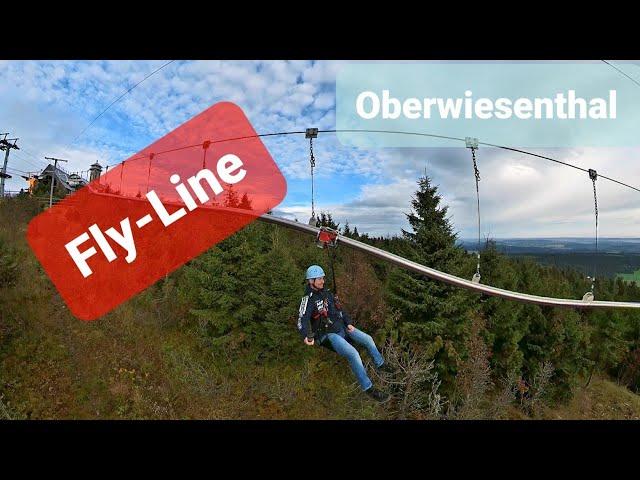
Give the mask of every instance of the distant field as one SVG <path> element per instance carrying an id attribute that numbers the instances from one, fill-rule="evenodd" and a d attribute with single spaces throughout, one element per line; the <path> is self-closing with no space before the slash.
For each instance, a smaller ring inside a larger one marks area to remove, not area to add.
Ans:
<path id="1" fill-rule="evenodd" d="M 640 270 L 636 270 L 635 272 L 630 274 L 626 274 L 622 273 L 623 274 L 618 274 L 617 277 L 621 278 L 625 281 L 627 282 L 631 282 L 635 281 L 636 283 L 640 284 Z"/>
<path id="2" fill-rule="evenodd" d="M 640 283 L 640 239 L 602 238 L 599 242 L 599 254 L 594 254 L 595 247 L 593 239 L 585 238 L 545 238 L 541 239 L 495 239 L 496 248 L 501 252 L 512 257 L 528 258 L 545 265 L 574 269 L 586 275 L 592 275 L 595 270 L 599 277 L 615 278 L 619 276 L 626 281 L 635 281 Z M 460 245 L 470 251 L 477 249 L 477 240 L 461 240 Z"/>
<path id="3" fill-rule="evenodd" d="M 513 257 L 528 258 L 545 265 L 555 266 L 559 268 L 571 268 L 590 276 L 595 270 L 600 277 L 614 278 L 619 275 L 625 275 L 632 277 L 639 275 L 640 259 L 640 255 L 636 254 L 613 254 L 607 253 L 595 255 L 586 253 L 561 253 L 557 254 L 509 254 Z M 640 281 L 640 277 L 637 277 L 636 281 Z"/>
<path id="4" fill-rule="evenodd" d="M 533 254 L 538 255 L 551 254 L 555 255 L 560 254 L 578 253 L 593 254 L 595 250 L 595 243 L 593 238 L 531 238 L 527 239 L 492 239 L 498 249 L 509 255 Z M 626 255 L 640 255 L 640 238 L 599 238 L 599 253 Z M 477 239 L 461 239 L 459 244 L 468 249 L 477 249 Z"/>

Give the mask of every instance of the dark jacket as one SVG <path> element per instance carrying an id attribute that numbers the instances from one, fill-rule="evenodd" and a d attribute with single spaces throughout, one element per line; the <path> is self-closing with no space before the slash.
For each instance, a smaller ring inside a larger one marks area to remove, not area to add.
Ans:
<path id="1" fill-rule="evenodd" d="M 310 339 L 328 333 L 344 334 L 347 325 L 353 325 L 353 321 L 335 300 L 334 295 L 326 289 L 318 290 L 314 290 L 307 284 L 305 290 L 305 295 L 302 299 L 299 309 L 298 324 L 298 330 L 302 336 Z"/>

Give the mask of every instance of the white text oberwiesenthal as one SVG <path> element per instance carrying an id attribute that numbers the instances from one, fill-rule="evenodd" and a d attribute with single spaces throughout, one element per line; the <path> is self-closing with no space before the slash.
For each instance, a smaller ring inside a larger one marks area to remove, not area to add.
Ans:
<path id="1" fill-rule="evenodd" d="M 616 103 L 616 90 L 609 90 L 609 99 L 599 98 L 586 99 L 576 96 L 575 90 L 568 90 L 567 94 L 557 93 L 555 98 L 519 98 L 515 99 L 501 98 L 494 100 L 487 98 L 473 99 L 473 93 L 469 90 L 465 91 L 464 98 L 406 98 L 402 100 L 390 96 L 389 90 L 383 90 L 381 95 L 371 91 L 362 91 L 356 99 L 356 112 L 362 118 L 367 120 L 379 117 L 383 119 L 397 119 L 402 115 L 408 119 L 430 119 L 438 116 L 442 119 L 492 119 L 509 119 L 514 116 L 521 119 L 615 119 L 617 114 Z"/>

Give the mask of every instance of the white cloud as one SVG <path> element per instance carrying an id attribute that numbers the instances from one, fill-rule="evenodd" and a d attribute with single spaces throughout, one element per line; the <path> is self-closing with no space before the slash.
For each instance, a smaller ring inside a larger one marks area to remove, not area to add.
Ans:
<path id="1" fill-rule="evenodd" d="M 320 94 L 316 96 L 314 103 L 314 107 L 320 110 L 325 110 L 330 108 L 334 106 L 335 102 L 335 94 L 332 92 L 326 92 Z"/>
<path id="2" fill-rule="evenodd" d="M 303 76 L 303 80 L 314 84 L 334 84 L 336 80 L 336 75 L 340 67 L 340 64 L 346 62 L 326 62 L 318 61 L 304 71 Z"/>
<path id="3" fill-rule="evenodd" d="M 71 159 L 69 169 L 86 170 L 93 161 L 117 163 L 219 100 L 230 100 L 240 104 L 258 132 L 302 130 L 308 127 L 335 128 L 335 95 L 333 88 L 341 62 L 281 61 L 176 61 L 150 78 L 118 102 L 71 146 L 71 140 L 110 102 L 165 62 L 164 60 L 92 62 L 58 61 L 0 61 L 0 103 L 4 127 L 20 138 L 19 144 L 27 149 L 10 157 L 9 167 L 31 171 L 34 163 L 44 167 L 44 155 Z M 319 179 L 335 179 L 347 184 L 355 178 L 362 186 L 345 192 L 343 201 L 318 206 L 372 234 L 397 233 L 406 223 L 404 216 L 419 175 L 426 170 L 442 194 L 456 228 L 465 236 L 475 236 L 475 188 L 469 151 L 465 149 L 383 149 L 370 151 L 342 146 L 334 134 L 321 134 L 314 144 Z M 593 202 L 591 185 L 585 173 L 512 152 L 483 148 L 478 151 L 483 233 L 498 236 L 588 236 L 593 234 Z M 639 236 L 640 194 L 602 179 L 598 180 L 601 234 L 605 236 Z M 575 149 L 540 152 L 618 178 L 633 185 L 640 185 L 640 149 Z M 309 181 L 308 142 L 302 135 L 263 139 L 290 183 Z M 308 207 L 292 206 L 288 199 L 278 210 L 309 217 Z M 14 178 L 7 183 L 12 190 L 25 185 Z"/>

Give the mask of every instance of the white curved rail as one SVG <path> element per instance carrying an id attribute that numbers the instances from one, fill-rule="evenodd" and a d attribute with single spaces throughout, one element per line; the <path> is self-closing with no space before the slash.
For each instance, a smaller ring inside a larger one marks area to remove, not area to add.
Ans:
<path id="1" fill-rule="evenodd" d="M 433 269 L 388 252 L 350 238 L 339 235 L 339 243 L 394 264 L 400 267 L 426 276 L 435 280 L 442 281 L 463 288 L 481 293 L 526 303 L 549 306 L 584 308 L 640 308 L 640 302 L 595 301 L 588 301 L 547 297 L 521 293 L 481 284 L 474 283 L 470 280 L 465 279 Z M 311 234 L 316 235 L 320 229 L 309 225 L 269 215 L 262 215 L 258 220 Z"/>
<path id="2" fill-rule="evenodd" d="M 391 253 L 347 237 L 338 234 L 338 241 L 346 246 L 363 252 L 411 271 L 422 274 L 430 278 L 480 293 L 526 303 L 548 306 L 583 308 L 640 308 L 640 302 L 596 301 L 590 301 L 547 297 L 521 293 L 481 284 L 433 269 Z M 309 225 L 267 214 L 257 217 L 257 219 L 267 223 L 274 224 L 316 236 L 321 229 Z M 119 195 L 98 192 L 89 185 L 87 190 L 97 195 L 136 201 L 147 201 L 146 199 L 133 197 L 123 197 Z M 212 210 L 221 210 L 240 215 L 249 215 L 256 218 L 245 210 L 223 207 L 200 206 Z M 183 206 L 183 204 L 175 202 L 164 202 L 162 203 Z M 67 197 L 60 203 L 65 203 Z"/>

